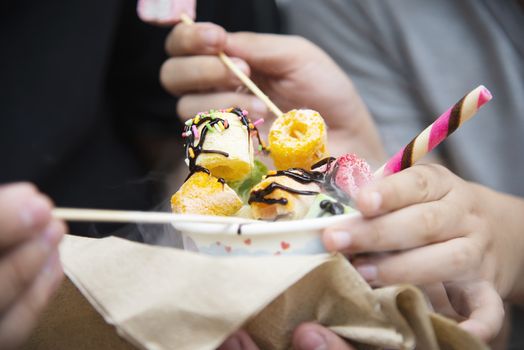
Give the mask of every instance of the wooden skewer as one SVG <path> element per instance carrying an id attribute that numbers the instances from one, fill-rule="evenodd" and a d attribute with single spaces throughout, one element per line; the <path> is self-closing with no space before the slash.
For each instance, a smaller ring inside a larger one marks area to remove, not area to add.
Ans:
<path id="1" fill-rule="evenodd" d="M 120 210 L 81 209 L 73 208 L 57 208 L 52 211 L 53 218 L 62 219 L 68 221 L 98 222 L 141 223 L 161 224 L 180 223 L 205 223 L 228 224 L 244 224 L 253 222 L 253 220 L 243 218 L 186 214 L 178 214 L 163 212 L 124 211 Z"/>
<path id="2" fill-rule="evenodd" d="M 221 60 L 241 81 L 251 92 L 266 104 L 270 111 L 278 117 L 284 114 L 258 87 L 252 80 L 241 71 L 227 55 L 221 52 L 217 55 Z M 182 22 L 186 24 L 194 24 L 194 21 L 190 17 L 185 14 L 182 14 L 181 17 Z"/>

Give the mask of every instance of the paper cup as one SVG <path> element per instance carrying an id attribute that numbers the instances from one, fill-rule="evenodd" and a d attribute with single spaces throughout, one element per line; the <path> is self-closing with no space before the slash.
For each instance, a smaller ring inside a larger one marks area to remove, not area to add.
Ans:
<path id="1" fill-rule="evenodd" d="M 173 223 L 174 227 L 182 233 L 184 249 L 206 254 L 222 256 L 245 255 L 261 256 L 274 255 L 302 255 L 327 253 L 322 243 L 322 233 L 324 229 L 332 225 L 340 223 L 352 217 L 359 216 L 358 211 L 348 214 L 319 218 L 290 221 L 271 222 L 253 221 L 247 224 L 217 224 Z"/>

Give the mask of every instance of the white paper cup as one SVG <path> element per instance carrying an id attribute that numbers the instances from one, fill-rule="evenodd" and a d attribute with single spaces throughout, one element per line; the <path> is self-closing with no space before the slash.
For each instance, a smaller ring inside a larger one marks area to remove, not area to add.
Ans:
<path id="1" fill-rule="evenodd" d="M 173 223 L 174 227 L 182 233 L 184 249 L 201 253 L 221 256 L 244 255 L 264 256 L 271 255 L 301 255 L 326 253 L 321 239 L 322 231 L 329 226 L 342 222 L 352 217 L 361 215 L 357 212 L 353 212 L 348 214 L 319 218 L 289 221 L 271 222 L 253 221 L 247 224 L 217 224 Z"/>

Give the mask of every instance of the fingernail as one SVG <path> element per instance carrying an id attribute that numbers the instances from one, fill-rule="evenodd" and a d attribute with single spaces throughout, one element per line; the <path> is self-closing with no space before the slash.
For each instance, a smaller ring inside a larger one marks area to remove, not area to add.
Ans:
<path id="1" fill-rule="evenodd" d="M 215 46 L 218 44 L 219 34 L 215 29 L 207 29 L 203 31 L 202 32 L 202 38 L 206 45 L 211 46 Z"/>
<path id="2" fill-rule="evenodd" d="M 252 112 L 256 114 L 263 115 L 267 113 L 267 108 L 265 104 L 260 100 L 258 98 L 254 98 L 251 105 Z"/>
<path id="3" fill-rule="evenodd" d="M 61 226 L 56 223 L 52 223 L 43 231 L 42 238 L 45 242 L 47 244 L 51 247 L 55 247 L 61 239 L 63 235 L 63 233 L 61 229 Z"/>
<path id="4" fill-rule="evenodd" d="M 240 59 L 236 58 L 233 58 L 231 59 L 234 63 L 243 73 L 248 74 L 249 72 L 249 67 L 246 63 L 246 62 Z"/>
<path id="5" fill-rule="evenodd" d="M 299 350 L 327 350 L 327 344 L 325 338 L 321 334 L 311 331 L 306 333 L 300 338 L 298 346 Z"/>
<path id="6" fill-rule="evenodd" d="M 333 244 L 336 250 L 340 250 L 348 248 L 351 244 L 352 238 L 350 233 L 349 232 L 341 231 L 336 231 L 328 233 L 329 237 L 329 238 Z"/>
<path id="7" fill-rule="evenodd" d="M 366 265 L 361 265 L 356 267 L 356 269 L 359 273 L 365 280 L 369 282 L 372 281 L 376 281 L 378 277 L 378 270 L 376 266 L 368 264 L 364 264 Z"/>
<path id="8" fill-rule="evenodd" d="M 219 349 L 228 350 L 242 350 L 243 348 L 240 340 L 235 336 L 230 336 L 219 348 Z"/>
<path id="9" fill-rule="evenodd" d="M 45 275 L 51 276 L 55 274 L 59 271 L 60 261 L 59 255 L 58 251 L 55 250 L 49 257 L 45 264 L 45 265 L 42 271 Z"/>
<path id="10" fill-rule="evenodd" d="M 38 222 L 44 220 L 48 216 L 50 212 L 50 208 L 49 203 L 46 199 L 41 196 L 34 196 L 26 203 L 20 212 L 20 219 L 23 225 L 27 228 L 31 228 L 35 226 Z"/>
<path id="11" fill-rule="evenodd" d="M 380 207 L 382 203 L 382 197 L 380 193 L 376 191 L 371 191 L 373 192 L 366 193 L 365 196 L 365 200 L 367 205 L 369 209 L 373 211 L 377 211 Z"/>

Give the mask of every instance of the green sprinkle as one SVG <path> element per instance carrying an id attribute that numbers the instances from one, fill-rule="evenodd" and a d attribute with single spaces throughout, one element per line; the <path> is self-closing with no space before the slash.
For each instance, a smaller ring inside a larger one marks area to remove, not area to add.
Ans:
<path id="1" fill-rule="evenodd" d="M 207 122 L 206 127 L 210 132 L 214 132 L 215 131 L 214 128 L 213 129 L 209 123 L 208 124 Z"/>

